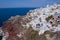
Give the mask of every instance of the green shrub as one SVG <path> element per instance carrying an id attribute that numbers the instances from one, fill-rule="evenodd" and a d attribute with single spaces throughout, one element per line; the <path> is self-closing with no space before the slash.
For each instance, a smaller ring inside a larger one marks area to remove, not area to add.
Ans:
<path id="1" fill-rule="evenodd" d="M 53 15 L 50 16 L 45 19 L 47 22 L 52 18 L 53 18 Z"/>

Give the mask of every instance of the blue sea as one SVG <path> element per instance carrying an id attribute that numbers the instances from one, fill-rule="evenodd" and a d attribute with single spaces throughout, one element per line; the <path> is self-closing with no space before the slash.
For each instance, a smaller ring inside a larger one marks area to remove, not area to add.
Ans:
<path id="1" fill-rule="evenodd" d="M 21 15 L 22 16 L 26 15 L 29 10 L 32 10 L 36 8 L 0 8 L 0 26 L 4 25 L 3 24 L 3 22 L 4 22 L 10 18 L 12 16 Z"/>

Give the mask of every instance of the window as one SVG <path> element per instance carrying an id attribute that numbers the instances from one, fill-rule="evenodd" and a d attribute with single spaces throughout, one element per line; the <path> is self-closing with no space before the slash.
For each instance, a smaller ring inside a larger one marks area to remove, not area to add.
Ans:
<path id="1" fill-rule="evenodd" d="M 57 14 L 57 12 L 54 13 Z"/>
<path id="2" fill-rule="evenodd" d="M 51 24 L 54 22 L 50 21 Z"/>
<path id="3" fill-rule="evenodd" d="M 40 28 L 40 24 L 36 24 L 36 28 Z"/>
<path id="4" fill-rule="evenodd" d="M 60 18 L 60 16 L 57 17 Z"/>

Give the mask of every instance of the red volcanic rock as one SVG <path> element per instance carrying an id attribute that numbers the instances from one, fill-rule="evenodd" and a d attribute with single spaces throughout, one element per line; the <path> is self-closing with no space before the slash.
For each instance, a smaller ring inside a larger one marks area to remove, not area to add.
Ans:
<path id="1" fill-rule="evenodd" d="M 16 40 L 14 38 L 17 34 L 21 32 L 23 28 L 22 25 L 23 21 L 24 22 L 21 17 L 17 18 L 19 17 L 16 18 L 16 17 L 12 19 L 10 19 L 5 22 L 4 23 L 2 27 L 2 29 L 4 32 L 8 32 L 9 36 L 7 39 L 8 40 Z M 22 23 L 21 24 L 21 22 L 22 22 Z"/>
<path id="2" fill-rule="evenodd" d="M 10 23 L 11 22 L 7 21 L 3 24 L 2 28 L 3 30 L 7 30 L 7 25 L 8 27 Z"/>
<path id="3" fill-rule="evenodd" d="M 14 36 L 10 35 L 6 40 L 15 40 Z"/>

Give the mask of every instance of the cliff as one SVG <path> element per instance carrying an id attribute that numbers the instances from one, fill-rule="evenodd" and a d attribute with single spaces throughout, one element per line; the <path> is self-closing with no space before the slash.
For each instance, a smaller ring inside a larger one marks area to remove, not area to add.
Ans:
<path id="1" fill-rule="evenodd" d="M 60 31 L 60 5 L 58 4 L 53 4 L 55 5 L 51 5 L 44 8 L 39 8 L 32 10 L 31 10 L 24 16 L 18 16 L 20 15 L 13 16 L 3 23 L 3 25 L 1 29 L 2 31 L 0 34 L 3 36 L 2 40 L 60 40 L 60 33 L 59 35 Z M 3 35 L 2 33 L 3 32 Z"/>

